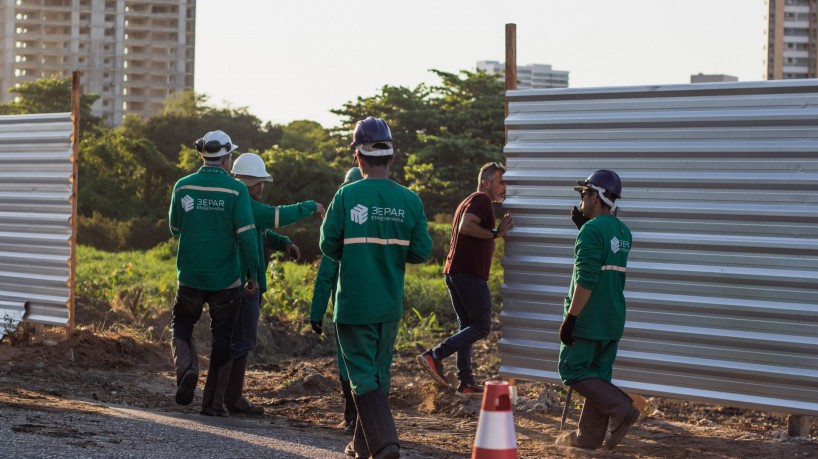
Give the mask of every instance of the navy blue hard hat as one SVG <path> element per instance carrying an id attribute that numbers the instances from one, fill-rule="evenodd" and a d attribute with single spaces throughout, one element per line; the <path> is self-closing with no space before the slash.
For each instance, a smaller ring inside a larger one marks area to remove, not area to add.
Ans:
<path id="1" fill-rule="evenodd" d="M 370 116 L 363 120 L 357 122 L 354 130 L 353 137 L 350 147 L 354 147 L 361 144 L 384 142 L 389 142 L 393 141 L 390 129 L 384 120 L 380 118 L 375 118 Z"/>
<path id="2" fill-rule="evenodd" d="M 602 169 L 594 172 L 583 181 L 577 181 L 577 186 L 575 186 L 573 190 L 580 191 L 591 186 L 592 185 L 603 189 L 614 195 L 614 198 L 620 198 L 621 196 L 622 186 L 620 178 L 614 171 Z"/>

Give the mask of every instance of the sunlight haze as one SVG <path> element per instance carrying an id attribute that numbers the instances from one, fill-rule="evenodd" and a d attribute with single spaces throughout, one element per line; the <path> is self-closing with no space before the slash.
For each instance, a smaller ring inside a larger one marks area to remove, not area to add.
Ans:
<path id="1" fill-rule="evenodd" d="M 383 85 L 413 86 L 438 83 L 430 68 L 446 71 L 474 70 L 477 60 L 505 61 L 505 23 L 517 24 L 517 64 L 542 63 L 570 72 L 570 87 L 688 83 L 691 74 L 728 74 L 745 81 L 764 80 L 766 9 L 765 0 L 623 0 L 455 1 L 435 0 L 364 2 L 303 0 L 296 2 L 252 0 L 197 0 L 195 91 L 209 95 L 211 104 L 246 108 L 264 121 L 285 124 L 296 119 L 312 119 L 327 127 L 336 125 L 339 119 L 328 111 L 354 99 L 375 95 Z"/>

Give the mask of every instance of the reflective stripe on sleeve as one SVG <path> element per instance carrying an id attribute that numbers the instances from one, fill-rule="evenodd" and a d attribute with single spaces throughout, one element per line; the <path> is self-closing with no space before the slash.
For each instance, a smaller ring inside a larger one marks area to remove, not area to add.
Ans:
<path id="1" fill-rule="evenodd" d="M 276 206 L 275 209 L 275 217 L 274 228 L 279 228 L 279 224 L 280 210 L 279 206 Z"/>
<path id="2" fill-rule="evenodd" d="M 244 227 L 239 228 L 236 232 L 238 234 L 239 234 L 248 230 L 254 229 L 255 227 L 254 223 L 253 225 L 248 225 Z"/>
<path id="3" fill-rule="evenodd" d="M 202 191 L 209 191 L 229 193 L 238 196 L 239 192 L 235 190 L 225 188 L 213 187 L 207 187 L 192 185 L 185 185 L 176 189 L 179 190 L 186 189 Z"/>
<path id="4" fill-rule="evenodd" d="M 344 245 L 351 244 L 365 244 L 367 243 L 383 245 L 391 245 L 410 246 L 410 240 L 391 239 L 387 239 L 368 237 L 358 237 L 356 238 L 348 238 L 344 239 Z"/>
<path id="5" fill-rule="evenodd" d="M 624 267 L 619 266 L 615 265 L 607 265 L 601 267 L 600 270 L 612 270 L 622 272 L 626 272 L 626 268 Z"/>

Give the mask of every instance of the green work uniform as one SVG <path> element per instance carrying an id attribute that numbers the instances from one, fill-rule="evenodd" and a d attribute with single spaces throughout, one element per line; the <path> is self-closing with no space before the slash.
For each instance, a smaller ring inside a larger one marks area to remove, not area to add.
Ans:
<path id="1" fill-rule="evenodd" d="M 169 213 L 169 224 L 172 235 L 179 238 L 177 257 L 177 278 L 181 285 L 202 290 L 215 291 L 240 286 L 246 279 L 246 272 L 257 273 L 259 268 L 258 244 L 248 190 L 244 184 L 232 178 L 221 167 L 203 166 L 198 172 L 180 179 L 174 186 Z"/>
<path id="2" fill-rule="evenodd" d="M 310 322 L 318 322 L 322 321 L 327 309 L 330 299 L 335 305 L 335 296 L 338 277 L 338 262 L 325 256 L 321 260 L 314 285 L 313 294 L 310 312 Z M 339 375 L 342 381 L 349 381 L 348 375 L 343 362 L 343 358 L 338 340 L 338 333 L 335 334 L 337 363 L 339 370 Z"/>
<path id="3" fill-rule="evenodd" d="M 626 307 L 624 295 L 627 261 L 632 241 L 631 233 L 627 226 L 614 215 L 603 214 L 585 223 L 578 234 L 575 246 L 575 262 L 568 295 L 564 303 L 564 310 L 567 315 L 577 284 L 591 291 L 589 300 L 577 318 L 573 334 L 576 342 L 570 346 L 561 345 L 559 359 L 559 370 L 562 381 L 567 385 L 588 378 L 598 378 L 610 381 L 618 344 L 624 330 Z"/>
<path id="4" fill-rule="evenodd" d="M 389 179 L 366 179 L 341 187 L 329 207 L 321 229 L 320 247 L 324 255 L 339 262 L 339 279 L 333 316 L 344 360 L 354 394 L 364 394 L 381 387 L 387 392 L 390 384 L 389 371 L 398 324 L 403 312 L 402 306 L 405 268 L 406 263 L 422 263 L 430 256 L 432 247 L 422 203 L 415 193 Z"/>
<path id="5" fill-rule="evenodd" d="M 276 206 L 266 205 L 251 198 L 251 208 L 255 224 L 259 256 L 259 271 L 256 277 L 261 294 L 267 290 L 266 270 L 269 261 L 264 249 L 265 245 L 265 238 L 268 244 L 272 242 L 274 246 L 267 246 L 275 251 L 284 249 L 289 244 L 293 242 L 283 236 L 268 230 L 279 228 L 296 222 L 314 213 L 317 207 L 315 201 L 306 201 L 290 205 Z"/>

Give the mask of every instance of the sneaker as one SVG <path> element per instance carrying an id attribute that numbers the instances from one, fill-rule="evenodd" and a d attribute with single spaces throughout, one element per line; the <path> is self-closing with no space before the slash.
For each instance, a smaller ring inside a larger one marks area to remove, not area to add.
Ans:
<path id="1" fill-rule="evenodd" d="M 462 397 L 478 397 L 482 396 L 484 391 L 484 387 L 475 383 L 470 383 L 460 382 L 456 390 L 455 395 Z"/>
<path id="2" fill-rule="evenodd" d="M 432 350 L 429 350 L 418 356 L 417 355 L 417 360 L 428 374 L 431 375 L 435 382 L 447 389 L 451 389 L 451 386 L 445 378 L 441 360 L 433 358 Z"/>
<path id="3" fill-rule="evenodd" d="M 193 401 L 195 390 L 198 380 L 198 373 L 191 369 L 189 369 L 183 376 L 176 390 L 175 399 L 176 403 L 183 406 L 188 405 Z"/>

